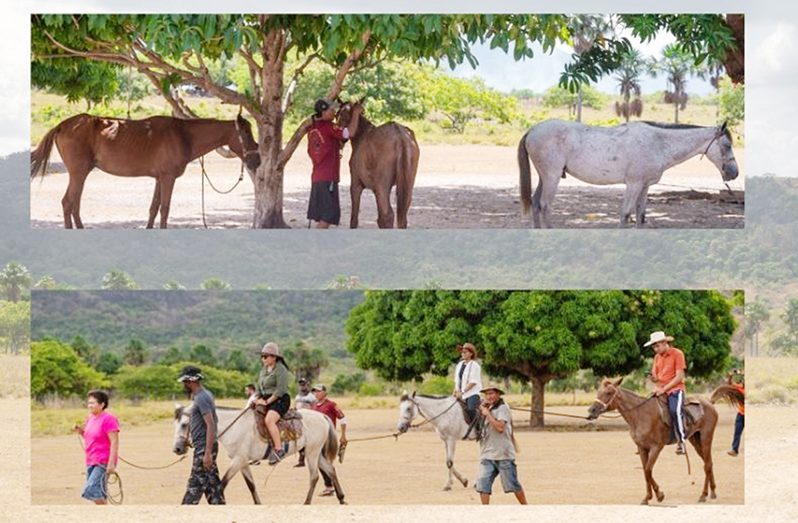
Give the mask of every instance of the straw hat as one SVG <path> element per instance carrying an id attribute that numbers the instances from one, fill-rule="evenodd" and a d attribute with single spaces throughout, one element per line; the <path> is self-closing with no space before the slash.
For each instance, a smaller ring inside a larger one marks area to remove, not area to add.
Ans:
<path id="1" fill-rule="evenodd" d="M 279 359 L 283 359 L 279 346 L 273 342 L 268 342 L 262 347 L 261 352 L 261 356 L 265 356 L 270 355 L 275 356 Z"/>
<path id="2" fill-rule="evenodd" d="M 494 390 L 498 392 L 501 396 L 505 394 L 504 390 L 497 385 L 495 384 L 487 384 L 489 385 L 479 391 L 482 393 L 484 393 L 490 390 Z"/>
<path id="3" fill-rule="evenodd" d="M 674 338 L 666 335 L 663 331 L 656 331 L 652 333 L 651 332 L 649 341 L 644 344 L 644 347 L 648 347 L 662 341 L 667 341 L 669 342 L 674 340 Z"/>

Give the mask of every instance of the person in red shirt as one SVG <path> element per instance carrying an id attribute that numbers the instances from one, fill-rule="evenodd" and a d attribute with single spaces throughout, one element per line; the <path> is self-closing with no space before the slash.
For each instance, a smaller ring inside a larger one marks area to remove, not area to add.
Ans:
<path id="1" fill-rule="evenodd" d="M 338 187 L 340 179 L 340 166 L 341 152 L 344 143 L 349 137 L 349 129 L 336 126 L 333 122 L 336 107 L 332 102 L 321 99 L 315 102 L 315 113 L 312 118 L 311 128 L 308 132 L 308 152 L 313 164 L 311 191 L 307 214 L 308 221 L 317 221 L 316 228 L 325 229 L 340 223 L 340 205 Z"/>
<path id="2" fill-rule="evenodd" d="M 311 409 L 315 410 L 324 414 L 332 421 L 334 428 L 340 419 L 341 431 L 340 445 L 342 450 L 347 445 L 346 428 L 347 423 L 344 414 L 338 406 L 332 400 L 328 399 L 326 386 L 322 384 L 317 384 L 313 386 L 312 391 L 317 399 L 316 403 L 311 406 Z M 320 496 L 331 496 L 334 492 L 333 484 L 331 479 L 324 471 L 320 471 L 326 487 Z"/>
<path id="3" fill-rule="evenodd" d="M 735 427 L 732 445 L 730 450 L 726 453 L 729 455 L 735 457 L 739 454 L 739 449 L 742 433 L 744 429 L 744 421 L 745 407 L 742 403 L 738 408 L 738 412 L 735 421 Z M 727 377 L 727 383 L 734 387 L 744 395 L 744 375 L 742 371 L 738 369 L 734 369 Z M 739 377 L 739 383 L 734 382 L 735 375 Z"/>
<path id="4" fill-rule="evenodd" d="M 685 394 L 685 380 L 686 362 L 683 352 L 669 343 L 675 338 L 666 335 L 663 331 L 655 331 L 650 336 L 650 340 L 643 346 L 648 347 L 653 345 L 655 353 L 651 374 L 652 381 L 657 385 L 655 392 L 657 396 L 666 395 L 674 433 L 677 441 L 676 454 L 685 454 L 685 432 L 682 412 Z"/>

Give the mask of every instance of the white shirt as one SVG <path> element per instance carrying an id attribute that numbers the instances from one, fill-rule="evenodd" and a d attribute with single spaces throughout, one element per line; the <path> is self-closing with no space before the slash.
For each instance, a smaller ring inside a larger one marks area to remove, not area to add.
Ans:
<path id="1" fill-rule="evenodd" d="M 295 403 L 297 408 L 309 408 L 318 401 L 315 396 L 312 392 L 307 392 L 309 394 L 303 395 L 300 390 L 297 394 L 295 398 Z"/>
<path id="2" fill-rule="evenodd" d="M 462 399 L 465 399 L 480 394 L 480 390 L 483 388 L 481 380 L 481 365 L 475 360 L 471 360 L 467 362 L 462 360 L 456 364 L 454 377 L 456 390 L 463 393 Z M 460 378 L 460 370 L 464 365 L 466 366 L 463 375 L 462 384 Z M 466 386 L 471 383 L 476 384 L 467 391 L 465 391 Z"/>

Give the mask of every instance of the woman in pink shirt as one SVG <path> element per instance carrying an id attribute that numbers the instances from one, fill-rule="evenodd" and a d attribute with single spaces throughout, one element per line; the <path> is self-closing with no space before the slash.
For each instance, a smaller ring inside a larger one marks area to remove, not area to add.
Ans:
<path id="1" fill-rule="evenodd" d="M 107 476 L 115 472 L 118 456 L 119 430 L 119 423 L 117 418 L 106 411 L 108 404 L 108 394 L 98 390 L 93 390 L 88 393 L 87 404 L 89 415 L 82 426 L 75 426 L 74 430 L 84 437 L 87 470 L 86 474 L 87 478 L 82 497 L 99 505 L 107 504 L 107 491 L 106 486 Z"/>

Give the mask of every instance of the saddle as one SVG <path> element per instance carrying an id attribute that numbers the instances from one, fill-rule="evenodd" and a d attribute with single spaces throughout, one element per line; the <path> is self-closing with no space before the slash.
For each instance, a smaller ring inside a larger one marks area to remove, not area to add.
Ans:
<path id="1" fill-rule="evenodd" d="M 704 409 L 698 398 L 692 397 L 686 397 L 682 407 L 683 419 L 685 427 L 685 437 L 688 438 L 694 433 L 697 425 L 702 419 L 704 415 Z M 657 403 L 659 410 L 661 420 L 669 429 L 669 436 L 668 445 L 676 443 L 676 437 L 673 430 L 671 418 L 667 402 L 667 396 L 663 395 L 657 398 Z"/>
<path id="2" fill-rule="evenodd" d="M 302 415 L 297 409 L 291 408 L 286 413 L 276 424 L 280 432 L 280 436 L 283 442 L 294 441 L 298 440 L 302 435 Z M 271 446 L 272 442 L 265 425 L 265 413 L 267 412 L 263 406 L 259 406 L 255 408 L 257 422 L 256 425 L 259 437 Z"/>
<path id="3" fill-rule="evenodd" d="M 481 431 L 484 419 L 479 410 L 478 409 L 475 413 L 474 419 L 471 419 L 468 412 L 466 402 L 461 399 L 457 400 L 462 410 L 463 417 L 465 422 L 468 426 L 468 430 L 462 439 L 465 440 L 472 439 L 471 436 L 478 441 L 481 439 Z"/>

